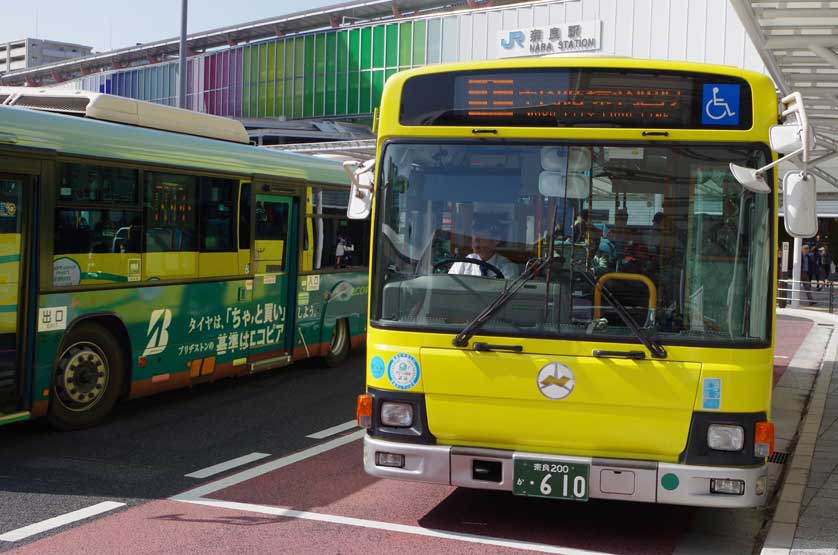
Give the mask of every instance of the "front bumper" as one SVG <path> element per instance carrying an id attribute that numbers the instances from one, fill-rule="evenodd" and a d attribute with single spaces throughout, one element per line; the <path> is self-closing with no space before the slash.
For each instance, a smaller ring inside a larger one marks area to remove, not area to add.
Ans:
<path id="1" fill-rule="evenodd" d="M 412 444 L 382 440 L 367 435 L 364 439 L 364 466 L 367 473 L 376 477 L 416 481 L 473 488 L 512 491 L 513 461 L 519 457 L 590 464 L 589 497 L 594 498 L 696 506 L 739 508 L 762 506 L 767 497 L 767 470 L 765 464 L 754 467 L 718 467 L 685 465 L 660 462 L 551 455 L 512 451 L 464 447 Z M 710 492 L 710 479 L 729 479 L 745 481 L 744 495 L 715 494 Z M 477 479 L 473 470 L 475 461 L 500 463 L 501 473 L 492 481 Z M 399 468 L 376 465 L 376 451 L 404 455 L 404 468 Z"/>

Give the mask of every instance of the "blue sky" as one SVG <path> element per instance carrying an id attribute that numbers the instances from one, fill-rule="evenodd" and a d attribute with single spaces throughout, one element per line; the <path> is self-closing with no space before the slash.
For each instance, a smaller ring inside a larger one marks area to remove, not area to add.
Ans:
<path id="1" fill-rule="evenodd" d="M 0 42 L 19 39 L 25 36 L 91 45 L 97 51 L 109 50 L 179 35 L 181 2 L 176 0 L 82 0 L 75 2 L 64 0 L 29 0 L 24 2 L 12 1 L 13 7 L 4 9 L 0 22 Z M 194 32 L 341 3 L 344 0 L 189 0 L 188 32 Z"/>

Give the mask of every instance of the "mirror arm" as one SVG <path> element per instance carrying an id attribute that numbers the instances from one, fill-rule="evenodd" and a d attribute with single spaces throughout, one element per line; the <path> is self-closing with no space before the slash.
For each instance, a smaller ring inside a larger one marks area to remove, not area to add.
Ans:
<path id="1" fill-rule="evenodd" d="M 757 174 L 760 175 L 764 174 L 765 171 L 774 167 L 778 165 L 782 162 L 792 157 L 793 157 L 805 152 L 805 146 L 785 155 L 770 163 L 762 167 L 757 170 Z M 804 161 L 804 171 L 806 164 Z"/>

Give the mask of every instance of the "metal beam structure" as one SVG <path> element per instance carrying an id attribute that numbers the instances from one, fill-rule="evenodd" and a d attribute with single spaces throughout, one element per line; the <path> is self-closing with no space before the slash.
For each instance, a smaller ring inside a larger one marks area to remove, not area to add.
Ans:
<path id="1" fill-rule="evenodd" d="M 810 170 L 822 182 L 830 187 L 819 187 L 819 192 L 838 192 L 838 172 L 832 171 L 823 164 L 838 155 L 838 51 L 838 10 L 832 2 L 791 0 L 776 2 L 767 2 L 760 0 L 729 0 L 738 15 L 781 94 L 785 95 L 792 91 L 799 91 L 803 96 L 809 120 L 816 132 L 816 149 L 811 158 L 823 165 Z"/>
<path id="2" fill-rule="evenodd" d="M 189 50 L 198 53 L 291 34 L 331 28 L 335 26 L 344 27 L 366 22 L 393 19 L 413 15 L 469 9 L 469 0 L 359 0 L 291 14 L 189 34 L 187 38 Z M 68 80 L 89 73 L 114 69 L 117 64 L 124 67 L 148 64 L 150 59 L 176 59 L 180 42 L 178 36 L 144 44 L 92 55 L 64 62 L 49 64 L 26 70 L 14 71 L 0 76 L 0 85 L 17 86 L 30 82 L 37 82 L 43 85 L 53 84 L 53 74 L 59 74 Z M 528 0 L 493 0 L 492 5 L 521 3 Z M 490 4 L 487 0 L 475 3 L 477 7 L 485 7 Z"/>

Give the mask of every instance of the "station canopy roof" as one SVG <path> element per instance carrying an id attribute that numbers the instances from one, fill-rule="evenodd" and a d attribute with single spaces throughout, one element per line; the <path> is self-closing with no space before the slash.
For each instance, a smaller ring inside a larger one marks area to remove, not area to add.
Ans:
<path id="1" fill-rule="evenodd" d="M 187 36 L 187 46 L 193 52 L 200 52 L 287 35 L 327 28 L 345 28 L 354 24 L 464 8 L 469 5 L 478 6 L 485 5 L 486 1 L 450 0 L 364 0 L 344 3 L 194 33 Z M 83 57 L 8 73 L 0 76 L 0 85 L 20 85 L 30 82 L 43 84 L 75 78 L 82 74 L 162 61 L 179 54 L 179 36 Z M 515 3 L 523 0 L 496 0 L 492 5 Z"/>
<path id="2" fill-rule="evenodd" d="M 789 0 L 779 1 L 730 0 L 779 90 L 782 96 L 797 91 L 801 93 L 808 118 L 816 133 L 816 148 L 813 159 L 818 165 L 810 171 L 816 175 L 818 193 L 838 193 L 838 2 Z"/>

